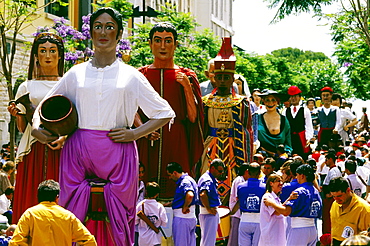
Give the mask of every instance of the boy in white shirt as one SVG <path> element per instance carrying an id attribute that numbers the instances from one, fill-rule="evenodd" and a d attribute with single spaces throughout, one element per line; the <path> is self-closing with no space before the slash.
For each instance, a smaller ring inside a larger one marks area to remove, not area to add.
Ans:
<path id="1" fill-rule="evenodd" d="M 155 182 L 149 182 L 146 186 L 146 194 L 147 198 L 137 204 L 136 208 L 136 212 L 142 211 L 148 218 L 157 228 L 159 227 L 166 226 L 168 220 L 164 206 L 160 203 L 155 200 L 158 196 L 160 191 L 159 185 Z M 145 221 L 136 216 L 135 224 L 138 225 L 138 229 L 139 235 L 138 242 L 139 246 L 157 246 L 161 245 L 161 239 L 162 235 L 161 232 L 157 233 L 152 229 L 149 226 Z"/>

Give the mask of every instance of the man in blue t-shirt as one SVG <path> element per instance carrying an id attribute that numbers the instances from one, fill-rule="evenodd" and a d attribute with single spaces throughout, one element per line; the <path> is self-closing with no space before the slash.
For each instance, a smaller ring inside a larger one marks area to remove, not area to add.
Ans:
<path id="1" fill-rule="evenodd" d="M 235 207 L 237 208 L 240 207 L 241 214 L 241 218 L 239 228 L 239 245 L 250 245 L 257 246 L 259 241 L 260 235 L 260 208 L 262 197 L 266 191 L 266 185 L 262 181 L 258 179 L 260 172 L 261 168 L 258 163 L 255 162 L 248 165 L 247 172 L 247 181 L 239 185 L 237 189 L 237 194 L 238 202 L 235 206 L 232 212 L 235 212 Z"/>
<path id="2" fill-rule="evenodd" d="M 167 165 L 166 169 L 170 179 L 174 180 L 176 183 L 176 188 L 174 198 L 172 203 L 173 213 L 174 214 L 172 228 L 172 233 L 175 246 L 195 246 L 196 242 L 195 231 L 197 222 L 195 212 L 195 206 L 198 202 L 198 187 L 194 179 L 186 173 L 184 173 L 182 167 L 177 162 L 172 162 Z"/>
<path id="3" fill-rule="evenodd" d="M 204 246 L 215 245 L 216 241 L 216 235 L 217 229 L 219 222 L 219 215 L 217 211 L 217 207 L 221 204 L 217 189 L 218 183 L 216 179 L 220 177 L 223 173 L 225 169 L 225 165 L 221 159 L 215 159 L 211 162 L 209 170 L 202 175 L 198 181 L 198 188 L 200 204 L 200 208 L 199 221 L 201 229 L 201 239 L 200 246 Z"/>

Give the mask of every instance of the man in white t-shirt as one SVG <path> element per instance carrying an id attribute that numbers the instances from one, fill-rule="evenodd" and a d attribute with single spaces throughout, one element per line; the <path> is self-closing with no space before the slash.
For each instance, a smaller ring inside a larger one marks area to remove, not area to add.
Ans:
<path id="1" fill-rule="evenodd" d="M 345 171 L 348 176 L 347 177 L 351 191 L 352 191 L 357 195 L 360 197 L 366 192 L 366 187 L 364 181 L 361 181 L 361 178 L 356 174 L 357 166 L 356 162 L 352 160 L 347 160 L 345 163 Z"/>
<path id="2" fill-rule="evenodd" d="M 341 171 L 338 168 L 335 164 L 336 157 L 335 154 L 335 150 L 331 149 L 330 149 L 325 157 L 326 161 L 325 163 L 326 165 L 329 169 L 328 173 L 325 178 L 322 185 L 323 196 L 323 200 L 322 221 L 323 219 L 322 232 L 323 234 L 330 233 L 331 229 L 330 210 L 331 207 L 334 200 L 332 197 L 328 188 L 330 181 L 331 180 L 337 177 L 341 177 L 342 175 Z"/>

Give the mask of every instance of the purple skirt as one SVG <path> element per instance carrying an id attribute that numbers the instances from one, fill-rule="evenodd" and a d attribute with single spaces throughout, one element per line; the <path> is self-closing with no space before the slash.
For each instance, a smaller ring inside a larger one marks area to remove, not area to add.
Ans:
<path id="1" fill-rule="evenodd" d="M 135 142 L 121 143 L 115 143 L 108 138 L 108 131 L 78 129 L 73 135 L 68 138 L 63 148 L 60 161 L 60 179 L 61 191 L 59 204 L 74 213 L 81 221 L 84 221 L 87 213 L 90 196 L 90 190 L 89 181 L 97 178 L 108 181 L 104 188 L 104 196 L 112 229 L 114 240 L 118 246 L 132 245 L 134 241 L 134 229 L 138 183 L 138 156 Z"/>

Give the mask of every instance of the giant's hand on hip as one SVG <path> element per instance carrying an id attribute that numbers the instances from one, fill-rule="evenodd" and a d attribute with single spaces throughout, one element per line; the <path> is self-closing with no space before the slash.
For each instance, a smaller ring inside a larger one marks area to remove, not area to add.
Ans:
<path id="1" fill-rule="evenodd" d="M 111 129 L 109 133 L 108 132 L 108 137 L 114 142 L 130 142 L 136 140 L 134 131 L 133 129 L 119 128 L 114 128 L 116 129 Z"/>

